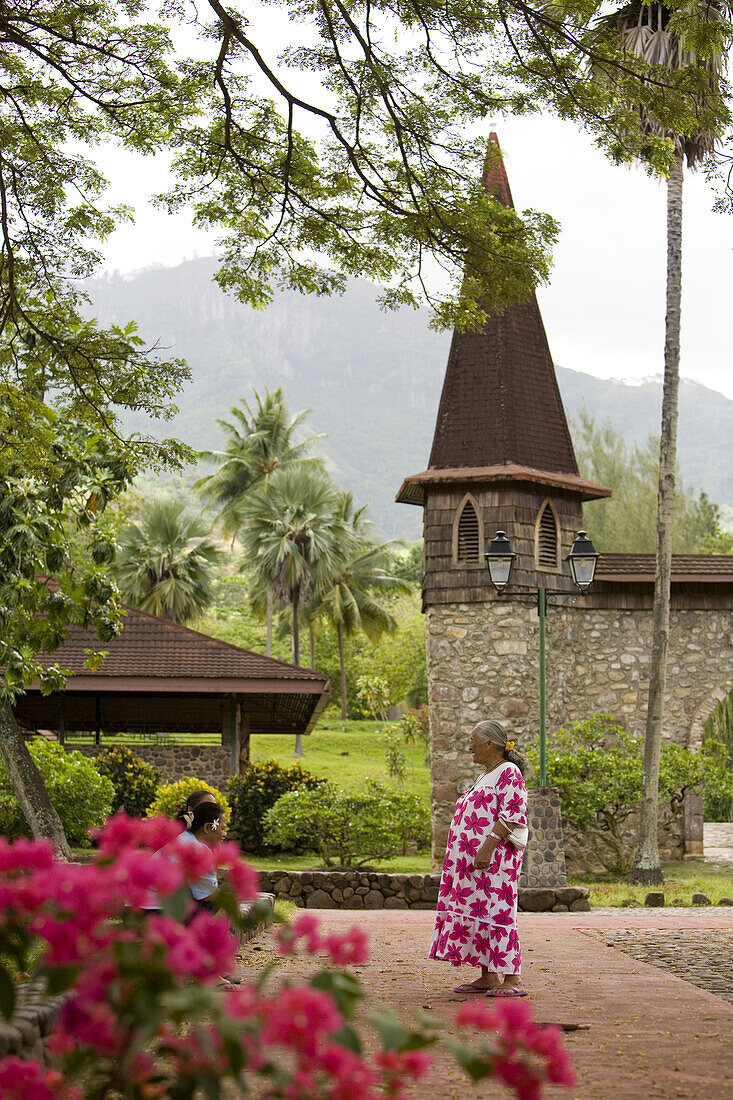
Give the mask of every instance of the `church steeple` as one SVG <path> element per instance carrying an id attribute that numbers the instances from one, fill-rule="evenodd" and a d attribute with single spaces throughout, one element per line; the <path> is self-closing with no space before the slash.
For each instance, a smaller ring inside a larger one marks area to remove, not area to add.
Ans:
<path id="1" fill-rule="evenodd" d="M 511 464 L 549 472 L 578 475 L 578 470 L 543 323 L 534 294 L 529 302 L 507 308 L 503 314 L 490 316 L 482 330 L 476 333 L 454 333 L 445 378 L 429 464 L 429 468 L 486 467 Z M 485 188 L 504 204 L 514 208 L 503 159 L 490 150 L 484 175 Z M 492 132 L 490 142 L 499 153 L 497 136 Z"/>
<path id="2" fill-rule="evenodd" d="M 534 294 L 528 302 L 508 307 L 503 314 L 491 314 L 480 332 L 453 334 L 428 469 L 405 479 L 396 500 L 425 506 L 425 603 L 487 600 L 481 551 L 498 527 L 511 532 L 517 554 L 516 583 L 531 585 L 544 582 L 541 573 L 556 573 L 555 587 L 566 585 L 561 550 L 582 525 L 582 502 L 611 495 L 609 490 L 580 477 L 540 311 Z M 496 133 L 492 133 L 483 178 L 485 188 L 504 204 L 513 208 L 512 196 Z M 549 565 L 548 548 L 553 539 L 557 551 Z M 478 537 L 469 537 L 477 525 Z"/>

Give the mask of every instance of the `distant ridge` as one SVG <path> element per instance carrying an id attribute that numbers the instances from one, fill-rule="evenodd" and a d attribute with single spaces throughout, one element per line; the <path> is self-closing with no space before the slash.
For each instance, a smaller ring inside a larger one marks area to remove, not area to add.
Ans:
<path id="1" fill-rule="evenodd" d="M 269 309 L 258 313 L 223 294 L 212 280 L 214 259 L 193 259 L 173 268 L 156 267 L 131 276 L 110 275 L 88 283 L 93 313 L 103 322 L 137 320 L 144 338 L 188 359 L 194 378 L 177 400 L 181 411 L 175 421 L 158 427 L 161 434 L 177 434 L 198 449 L 216 448 L 220 437 L 213 419 L 226 416 L 229 405 L 256 388 L 282 386 L 292 411 L 312 407 L 311 428 L 328 434 L 320 447 L 339 482 L 353 491 L 358 502 L 371 501 L 371 518 L 383 536 L 414 538 L 421 534 L 418 511 L 393 503 L 403 477 L 427 466 L 451 334 L 431 332 L 425 311 L 380 312 L 372 285 L 364 281 L 351 281 L 343 297 L 319 298 L 281 291 Z M 733 503 L 733 470 L 729 459 L 733 434 L 733 402 L 698 383 L 684 381 L 681 388 L 679 451 L 681 473 L 686 485 L 704 489 L 719 504 Z M 659 427 L 662 385 L 655 379 L 632 385 L 557 367 L 557 377 L 572 431 L 572 420 L 583 406 L 598 419 L 610 419 L 631 443 L 643 440 Z M 145 425 L 131 416 L 127 428 L 140 429 Z"/>

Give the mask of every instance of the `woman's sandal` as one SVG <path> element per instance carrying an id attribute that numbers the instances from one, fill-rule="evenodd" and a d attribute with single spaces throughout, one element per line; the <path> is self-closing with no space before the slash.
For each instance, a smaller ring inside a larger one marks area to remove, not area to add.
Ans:
<path id="1" fill-rule="evenodd" d="M 527 990 L 519 989 L 515 987 L 500 987 L 496 989 L 486 991 L 485 996 L 490 997 L 525 997 L 529 995 Z"/>
<path id="2" fill-rule="evenodd" d="M 453 992 L 464 994 L 486 994 L 488 989 L 486 986 L 477 986 L 473 983 L 464 983 L 454 988 Z"/>

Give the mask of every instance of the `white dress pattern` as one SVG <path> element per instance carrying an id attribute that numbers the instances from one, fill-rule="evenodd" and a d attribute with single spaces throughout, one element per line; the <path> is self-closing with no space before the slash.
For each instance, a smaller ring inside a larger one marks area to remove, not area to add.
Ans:
<path id="1" fill-rule="evenodd" d="M 526 788 L 520 771 L 512 762 L 506 762 L 481 777 L 472 788 L 458 799 L 449 834 L 438 899 L 435 929 L 429 957 L 449 961 L 455 965 L 465 964 L 487 967 L 495 973 L 518 974 L 522 965 L 517 926 L 517 893 L 523 853 L 504 839 L 497 844 L 491 866 L 486 870 L 475 870 L 475 856 L 500 817 L 507 825 L 527 825 Z"/>

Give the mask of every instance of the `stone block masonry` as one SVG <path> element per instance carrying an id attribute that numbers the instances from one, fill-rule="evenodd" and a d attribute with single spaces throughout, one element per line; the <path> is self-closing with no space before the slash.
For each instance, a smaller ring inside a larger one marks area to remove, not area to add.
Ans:
<path id="1" fill-rule="evenodd" d="M 231 753 L 229 747 L 191 744 L 147 744 L 125 743 L 125 747 L 130 748 L 135 755 L 152 764 L 161 771 L 161 783 L 170 783 L 185 778 L 194 777 L 205 781 L 225 794 L 230 776 Z M 71 749 L 76 749 L 93 758 L 106 748 L 115 746 L 114 741 L 103 746 L 91 745 L 67 746 Z"/>
<path id="2" fill-rule="evenodd" d="M 435 862 L 441 861 L 457 795 L 471 785 L 477 773 L 466 747 L 471 729 L 480 719 L 497 717 L 520 742 L 520 749 L 536 736 L 538 725 L 538 616 L 534 606 L 495 600 L 484 602 L 432 605 L 426 611 L 427 652 L 431 732 L 433 842 Z M 547 619 L 547 726 L 549 732 L 599 711 L 610 712 L 631 732 L 643 736 L 647 701 L 652 622 L 650 610 L 589 607 L 578 596 L 576 605 L 550 607 Z M 667 698 L 665 702 L 665 737 L 692 748 L 699 747 L 703 724 L 720 698 L 733 688 L 733 610 L 677 609 L 671 612 Z"/>
<path id="3" fill-rule="evenodd" d="M 260 871 L 260 889 L 302 907 L 322 909 L 372 910 L 377 909 L 409 909 L 436 910 L 440 876 L 435 874 L 393 874 L 357 871 Z M 549 911 L 561 912 L 589 910 L 589 889 L 581 887 L 563 886 L 555 888 L 519 888 L 519 909 L 530 912 Z"/>

